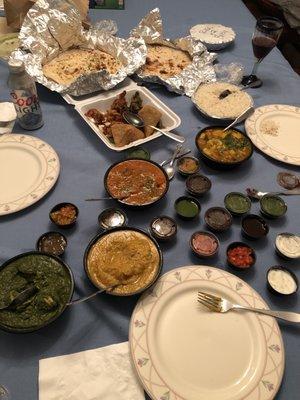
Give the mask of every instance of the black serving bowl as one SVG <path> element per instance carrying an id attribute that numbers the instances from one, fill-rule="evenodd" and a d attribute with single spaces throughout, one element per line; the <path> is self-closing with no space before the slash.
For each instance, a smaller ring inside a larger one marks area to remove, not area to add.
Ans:
<path id="1" fill-rule="evenodd" d="M 128 158 L 128 159 L 120 161 L 117 162 L 111 165 L 107 170 L 104 177 L 104 185 L 105 189 L 109 196 L 113 198 L 120 203 L 129 207 L 134 208 L 141 208 L 149 206 L 156 203 L 162 199 L 166 194 L 168 192 L 169 186 L 169 179 L 167 174 L 165 170 L 157 163 L 151 160 L 145 160 L 138 158 Z M 133 160 L 137 160 L 141 162 L 149 163 L 154 165 L 164 174 L 165 178 L 166 187 L 164 191 L 160 197 L 159 198 L 144 204 L 131 204 L 116 198 L 110 193 L 107 183 L 108 176 L 110 172 L 114 167 L 118 165 Z"/>
<path id="2" fill-rule="evenodd" d="M 192 197 L 188 196 L 181 196 L 175 200 L 174 205 L 175 210 L 178 216 L 179 217 L 184 220 L 191 220 L 195 218 L 200 214 L 201 210 L 201 206 L 198 200 Z M 186 216 L 179 213 L 176 207 L 179 202 L 183 200 L 186 200 L 190 202 L 192 202 L 197 205 L 198 210 L 196 214 L 192 216 Z"/>
<path id="3" fill-rule="evenodd" d="M 245 137 L 249 143 L 251 150 L 250 149 L 250 154 L 244 159 L 239 161 L 233 162 L 222 162 L 215 159 L 206 155 L 202 150 L 198 144 L 198 140 L 199 138 L 206 130 L 214 128 L 224 129 L 224 126 L 220 126 L 218 125 L 216 126 L 209 126 L 204 128 L 198 132 L 195 139 L 195 143 L 201 157 L 206 164 L 212 168 L 216 169 L 225 170 L 233 168 L 240 165 L 248 160 L 249 160 L 253 153 L 253 145 L 252 143 L 246 134 L 240 130 L 234 127 L 232 129 L 238 132 L 243 135 L 244 139 Z"/>
<path id="4" fill-rule="evenodd" d="M 62 256 L 64 253 L 67 246 L 67 239 L 62 233 L 55 231 L 50 231 L 41 235 L 38 239 L 36 243 L 36 249 L 37 251 L 45 253 L 54 255 L 55 256 Z M 44 238 L 53 234 L 61 236 L 65 242 L 65 245 L 63 249 L 58 253 L 47 252 L 44 250 L 42 250 L 42 241 Z"/>
<path id="5" fill-rule="evenodd" d="M 237 270 L 246 270 L 253 266 L 256 262 L 256 254 L 253 248 L 247 244 L 243 242 L 240 242 L 236 241 L 238 242 L 233 242 L 227 247 L 226 252 L 227 262 L 229 266 Z M 253 258 L 253 262 L 248 266 L 242 267 L 236 265 L 231 262 L 230 261 L 228 257 L 228 252 L 232 249 L 236 248 L 237 247 L 245 247 L 251 250 L 251 255 Z"/>
<path id="6" fill-rule="evenodd" d="M 247 239 L 256 240 L 265 237 L 269 232 L 269 227 L 265 220 L 261 217 L 259 215 L 253 214 L 248 214 L 242 219 L 241 228 L 242 233 Z M 245 228 L 244 224 L 247 219 L 255 219 L 259 221 L 264 227 L 265 229 L 265 233 L 260 235 L 253 235 L 248 231 Z"/>
<path id="7" fill-rule="evenodd" d="M 98 285 L 94 282 L 89 273 L 88 266 L 88 255 L 93 245 L 101 238 L 114 232 L 119 231 L 133 231 L 138 232 L 146 236 L 150 239 L 157 249 L 159 254 L 159 263 L 156 274 L 154 278 L 150 283 L 134 292 L 130 293 L 116 293 L 112 290 L 113 291 L 107 291 L 108 294 L 122 297 L 126 297 L 138 294 L 144 291 L 154 284 L 158 279 L 162 269 L 163 261 L 163 255 L 159 246 L 156 240 L 150 235 L 146 232 L 140 229 L 131 227 L 118 227 L 120 228 L 115 228 L 102 232 L 98 234 L 89 242 L 85 251 L 83 261 L 85 272 L 88 278 L 95 288 L 100 289 L 106 289 Z"/>
<path id="8" fill-rule="evenodd" d="M 74 290 L 74 280 L 73 273 L 70 267 L 64 262 L 59 258 L 53 255 L 47 253 L 35 251 L 32 251 L 20 254 L 8 260 L 1 265 L 0 270 L 4 269 L 7 266 L 13 262 L 23 257 L 35 255 L 40 256 L 44 256 L 53 259 L 61 265 L 65 270 L 69 276 L 70 280 L 70 288 L 67 302 L 65 304 L 59 313 L 58 313 L 51 318 L 49 320 L 38 326 L 33 328 L 27 328 L 23 329 L 10 327 L 0 322 L 0 329 L 8 332 L 17 333 L 28 333 L 36 331 L 43 328 L 47 326 L 53 322 L 61 316 L 67 307 L 72 298 Z"/>
<path id="9" fill-rule="evenodd" d="M 49 214 L 49 219 L 50 217 L 51 222 L 60 228 L 64 229 L 73 227 L 75 224 L 77 220 L 79 214 L 79 210 L 77 206 L 75 204 L 68 202 L 63 202 L 54 206 L 51 210 Z M 71 223 L 67 224 L 60 224 L 54 221 L 51 215 L 52 212 L 60 211 L 59 210 L 63 207 L 68 205 L 70 205 L 74 207 L 75 209 L 76 215 L 74 219 Z"/>
<path id="10" fill-rule="evenodd" d="M 299 286 L 299 282 L 297 277 L 290 269 L 280 266 L 273 266 L 269 268 L 266 274 L 267 287 L 270 291 L 272 293 L 279 296 L 289 296 L 295 294 L 298 290 Z M 269 273 L 273 270 L 281 270 L 287 272 L 293 279 L 295 283 L 296 287 L 295 291 L 294 291 L 290 293 L 283 293 L 279 291 L 278 291 L 270 284 L 269 279 Z"/>
<path id="11" fill-rule="evenodd" d="M 204 175 L 202 175 L 197 173 L 192 175 L 191 175 L 187 178 L 186 183 L 186 188 L 188 192 L 189 193 L 193 196 L 195 196 L 199 197 L 203 195 L 209 191 L 211 189 L 212 183 L 210 179 Z M 203 187 L 200 189 L 202 190 L 197 190 L 193 189 L 192 184 L 193 180 L 195 180 L 198 179 L 202 180 L 203 184 Z"/>
<path id="12" fill-rule="evenodd" d="M 232 223 L 233 222 L 231 213 L 225 208 L 221 207 L 211 207 L 205 211 L 204 219 L 208 227 L 212 230 L 217 232 L 221 232 L 225 231 L 231 227 Z M 228 217 L 228 221 L 222 225 L 220 226 L 213 225 L 209 220 L 209 214 L 215 211 L 220 211 Z"/>

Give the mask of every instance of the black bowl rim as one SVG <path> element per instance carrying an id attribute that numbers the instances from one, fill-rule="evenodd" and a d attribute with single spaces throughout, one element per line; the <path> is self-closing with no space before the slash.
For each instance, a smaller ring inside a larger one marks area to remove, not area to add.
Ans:
<path id="1" fill-rule="evenodd" d="M 206 210 L 204 216 L 204 220 L 207 225 L 207 226 L 216 231 L 222 232 L 230 228 L 233 222 L 233 219 L 231 214 L 225 207 L 217 206 L 212 206 Z M 220 210 L 225 211 L 225 212 L 230 218 L 229 222 L 227 225 L 223 225 L 226 227 L 224 228 L 216 228 L 207 222 L 207 214 L 213 210 Z"/>
<path id="2" fill-rule="evenodd" d="M 9 259 L 3 263 L 0 267 L 0 271 L 8 265 L 13 262 L 20 258 L 27 256 L 33 255 L 44 256 L 52 258 L 58 262 L 68 273 L 71 281 L 70 292 L 69 297 L 66 303 L 60 312 L 42 325 L 38 327 L 25 329 L 11 328 L 0 323 L 0 329 L 12 333 L 30 333 L 41 329 L 47 326 L 56 320 L 61 316 L 68 306 L 68 304 L 71 300 L 74 292 L 75 285 L 73 272 L 68 264 L 58 257 L 54 255 L 43 252 L 35 251 L 30 251 L 28 252 L 22 253 Z"/>
<path id="3" fill-rule="evenodd" d="M 199 201 L 195 198 L 191 196 L 187 196 L 185 195 L 178 197 L 174 202 L 174 206 L 176 214 L 182 218 L 187 219 L 192 219 L 199 215 L 201 211 L 201 205 Z M 182 200 L 188 200 L 192 201 L 197 204 L 198 210 L 198 211 L 196 215 L 192 217 L 187 217 L 183 216 L 179 213 L 177 212 L 176 208 L 176 204 Z"/>
<path id="4" fill-rule="evenodd" d="M 270 229 L 268 224 L 263 217 L 260 216 L 256 214 L 246 214 L 242 219 L 241 224 L 241 228 L 245 235 L 254 239 L 257 239 L 265 237 L 268 235 Z M 256 236 L 249 235 L 246 230 L 245 230 L 243 225 L 245 220 L 245 219 L 250 218 L 252 219 L 255 218 L 260 220 L 266 227 L 266 232 L 264 235 Z"/>
<path id="5" fill-rule="evenodd" d="M 176 165 L 179 173 L 183 175 L 184 176 L 190 176 L 195 174 L 199 171 L 200 167 L 200 160 L 196 156 L 190 155 L 187 155 L 180 157 L 177 161 Z M 185 172 L 180 169 L 180 164 L 184 158 L 185 159 L 187 158 L 192 159 L 196 161 L 197 163 L 197 168 L 194 172 L 190 173 L 191 172 Z"/>
<path id="6" fill-rule="evenodd" d="M 56 255 L 52 253 L 48 253 L 44 251 L 43 252 L 44 253 L 56 256 L 60 256 L 63 255 L 68 244 L 68 241 L 65 235 L 58 231 L 48 231 L 44 233 L 37 239 L 36 244 L 36 250 L 41 253 L 41 252 L 43 251 L 39 250 L 39 244 L 42 239 L 50 234 L 58 234 L 63 237 L 64 241 L 65 239 L 66 244 L 64 248 L 63 252 L 58 255 Z"/>
<path id="7" fill-rule="evenodd" d="M 192 194 L 193 193 L 196 195 L 204 194 L 208 192 L 211 188 L 212 187 L 212 183 L 211 179 L 207 177 L 208 176 L 199 173 L 196 173 L 189 175 L 187 179 L 186 180 L 186 188 L 188 192 Z M 194 191 L 189 188 L 188 187 L 189 182 L 191 181 L 193 177 L 202 177 L 209 183 L 209 187 L 205 190 L 200 192 L 201 191 Z"/>
<path id="8" fill-rule="evenodd" d="M 249 212 L 251 208 L 252 204 L 250 197 L 243 193 L 241 192 L 234 191 L 227 193 L 224 198 L 224 204 L 226 209 L 233 214 L 238 215 L 243 215 Z M 237 212 L 230 209 L 230 207 L 227 207 L 226 202 L 227 197 L 234 194 L 236 194 L 241 196 L 247 200 L 249 207 L 247 211 L 240 213 L 242 212 Z"/>
<path id="9" fill-rule="evenodd" d="M 171 239 L 176 236 L 177 232 L 177 223 L 174 218 L 164 214 L 165 215 L 160 215 L 156 216 L 151 220 L 149 225 L 151 234 L 155 237 L 155 239 L 163 240 L 167 240 Z M 171 235 L 166 237 L 157 235 L 153 229 L 152 230 L 152 225 L 157 219 L 161 219 L 162 218 L 166 218 L 173 222 L 175 226 L 175 232 Z"/>
<path id="10" fill-rule="evenodd" d="M 195 143 L 196 147 L 200 153 L 203 158 L 221 166 L 233 166 L 238 165 L 250 159 L 253 153 L 254 149 L 253 143 L 252 142 L 248 136 L 242 131 L 241 130 L 234 127 L 233 130 L 235 130 L 243 135 L 249 142 L 251 149 L 250 154 L 244 159 L 239 161 L 231 162 L 224 162 L 216 160 L 204 154 L 200 147 L 198 145 L 197 141 L 198 139 L 202 134 L 204 132 L 208 129 L 217 128 L 224 129 L 224 126 L 216 125 L 215 126 L 211 125 L 203 128 L 198 132 L 195 138 Z"/>
<path id="11" fill-rule="evenodd" d="M 287 205 L 285 201 L 278 195 L 270 194 L 265 194 L 265 195 L 261 197 L 259 201 L 260 205 L 260 209 L 262 213 L 268 217 L 277 218 L 281 217 L 285 215 L 287 211 Z M 284 206 L 284 211 L 282 214 L 278 215 L 271 214 L 264 209 L 262 199 L 269 197 L 275 198 L 281 201 L 281 202 Z"/>
<path id="12" fill-rule="evenodd" d="M 101 211 L 99 215 L 98 216 L 98 222 L 100 226 L 103 230 L 110 230 L 116 228 L 114 227 L 108 227 L 108 228 L 103 226 L 100 222 L 100 217 L 104 215 L 103 214 L 109 211 L 114 211 L 118 212 L 123 215 L 124 219 L 124 224 L 117 227 L 123 227 L 127 225 L 128 219 L 128 218 L 125 212 L 119 208 L 113 207 L 108 207 Z"/>
<path id="13" fill-rule="evenodd" d="M 274 293 L 278 294 L 276 295 L 286 296 L 290 296 L 296 293 L 298 293 L 297 292 L 299 288 L 299 281 L 295 273 L 288 268 L 284 267 L 280 265 L 274 265 L 269 268 L 266 273 L 266 279 L 268 288 Z M 289 273 L 293 278 L 296 284 L 296 289 L 294 292 L 287 294 L 282 293 L 273 288 L 269 282 L 268 275 L 271 270 L 273 270 L 275 269 L 279 270 L 277 269 L 283 270 Z"/>
<path id="14" fill-rule="evenodd" d="M 246 270 L 253 266 L 256 263 L 257 259 L 256 253 L 253 247 L 244 242 L 238 241 L 234 241 L 228 245 L 226 249 L 226 253 L 227 263 L 231 266 L 239 270 Z M 252 252 L 252 255 L 254 260 L 252 264 L 245 268 L 237 266 L 229 261 L 228 256 L 228 251 L 234 248 L 239 246 L 241 246 L 249 248 Z"/>
<path id="15" fill-rule="evenodd" d="M 61 228 L 68 228 L 72 226 L 76 223 L 79 214 L 79 210 L 78 208 L 74 203 L 68 202 L 61 202 L 52 207 L 49 213 L 49 219 L 50 219 L 52 223 Z M 58 210 L 65 205 L 71 205 L 74 207 L 75 207 L 76 214 L 75 218 L 71 223 L 67 224 L 60 224 L 54 221 L 51 216 L 51 213 Z"/>
<path id="16" fill-rule="evenodd" d="M 216 235 L 211 232 L 203 230 L 200 231 L 197 231 L 193 232 L 190 238 L 189 243 L 190 247 L 196 256 L 197 254 L 198 258 L 200 256 L 204 258 L 208 258 L 212 257 L 218 253 L 220 246 L 220 241 Z M 192 242 L 194 235 L 199 234 L 204 234 L 213 238 L 217 243 L 217 247 L 215 251 L 211 254 L 210 255 L 206 255 L 195 250 L 194 246 L 193 246 Z"/>
<path id="17" fill-rule="evenodd" d="M 140 208 L 150 206 L 156 203 L 165 197 L 169 189 L 169 179 L 167 174 L 163 167 L 162 167 L 157 163 L 151 160 L 146 160 L 138 158 L 129 158 L 124 160 L 118 161 L 112 164 L 106 171 L 103 180 L 105 189 L 108 194 L 108 195 L 121 204 L 126 206 L 129 207 L 136 208 Z M 166 181 L 166 187 L 162 195 L 157 199 L 151 202 L 144 204 L 133 204 L 127 203 L 123 201 L 112 196 L 108 189 L 107 181 L 108 175 L 112 169 L 113 168 L 119 164 L 129 161 L 133 161 L 131 160 L 135 160 L 153 164 L 154 165 L 162 171 L 165 177 Z"/>
<path id="18" fill-rule="evenodd" d="M 94 282 L 90 276 L 87 265 L 87 260 L 89 251 L 90 251 L 92 246 L 102 237 L 108 234 L 118 231 L 125 230 L 129 230 L 133 231 L 138 232 L 145 235 L 153 242 L 157 249 L 159 254 L 159 263 L 156 275 L 150 283 L 146 286 L 132 293 L 126 294 L 120 294 L 112 292 L 105 292 L 108 294 L 119 297 L 126 297 L 135 295 L 143 292 L 152 286 L 156 282 L 160 275 L 162 270 L 163 262 L 163 255 L 158 243 L 157 242 L 154 237 L 153 237 L 147 232 L 141 229 L 133 227 L 124 227 L 119 227 L 104 231 L 99 233 L 92 238 L 89 242 L 85 250 L 83 260 L 84 269 L 87 276 L 92 285 L 99 290 L 104 288 L 103 287 L 97 286 Z"/>

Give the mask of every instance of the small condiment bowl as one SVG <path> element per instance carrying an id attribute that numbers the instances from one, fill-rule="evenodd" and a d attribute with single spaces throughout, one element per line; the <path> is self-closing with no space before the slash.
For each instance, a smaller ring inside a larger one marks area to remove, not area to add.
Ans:
<path id="1" fill-rule="evenodd" d="M 107 208 L 100 213 L 98 217 L 98 222 L 101 228 L 105 230 L 124 226 L 127 224 L 127 217 L 125 213 L 121 210 L 116 208 Z"/>
<path id="2" fill-rule="evenodd" d="M 38 239 L 36 245 L 36 250 L 44 253 L 51 254 L 55 256 L 62 256 L 64 253 L 67 246 L 67 239 L 64 235 L 59 232 L 54 231 L 50 231 L 41 235 Z M 43 240 L 47 239 L 48 237 L 49 241 L 51 236 L 55 236 L 61 239 L 61 246 L 60 250 L 55 251 L 55 250 L 52 251 L 48 250 L 48 251 L 44 248 L 43 247 Z"/>
<path id="3" fill-rule="evenodd" d="M 266 194 L 268 195 L 264 195 L 260 200 L 260 210 L 263 215 L 268 218 L 272 218 L 273 219 L 278 218 L 284 215 L 286 215 L 285 214 L 287 210 L 287 206 L 283 199 L 280 197 L 276 195 L 272 195 Z M 265 204 L 268 199 L 272 199 L 275 201 L 276 201 L 281 204 L 282 208 L 282 212 L 280 213 L 272 213 L 266 208 L 266 204 Z"/>
<path id="4" fill-rule="evenodd" d="M 212 184 L 210 179 L 207 177 L 203 175 L 199 174 L 193 174 L 188 177 L 186 181 L 186 188 L 188 192 L 189 193 L 194 196 L 201 196 L 208 192 L 211 188 Z M 198 182 L 198 186 L 194 185 Z"/>
<path id="5" fill-rule="evenodd" d="M 190 220 L 195 218 L 200 214 L 201 208 L 199 201 L 192 197 L 186 196 L 181 196 L 175 200 L 174 207 L 176 212 L 179 217 L 185 220 Z M 180 203 L 182 202 L 185 201 L 189 203 L 194 205 L 194 212 L 189 214 L 188 216 L 189 213 L 182 212 L 182 211 L 178 209 Z M 197 206 L 197 211 L 196 209 Z"/>
<path id="6" fill-rule="evenodd" d="M 227 194 L 224 199 L 224 203 L 226 208 L 232 215 L 237 216 L 241 216 L 249 212 L 252 204 L 250 198 L 244 194 L 240 192 L 231 192 Z M 243 210 L 236 208 L 232 207 L 232 205 L 230 205 L 229 200 L 231 198 L 235 196 L 245 200 L 245 207 Z"/>
<path id="7" fill-rule="evenodd" d="M 196 231 L 198 232 L 194 232 L 191 237 L 189 243 L 192 250 L 195 255 L 201 258 L 208 258 L 212 257 L 218 252 L 220 245 L 219 239 L 212 233 L 207 231 Z M 215 241 L 216 243 L 216 248 L 208 254 L 209 253 L 202 252 L 195 247 L 194 240 L 196 239 L 197 235 L 201 235 L 206 236 L 212 239 L 212 241 Z"/>
<path id="8" fill-rule="evenodd" d="M 267 284 L 267 286 L 271 293 L 281 296 L 289 296 L 295 294 L 298 290 L 299 286 L 299 282 L 297 277 L 291 270 L 281 266 L 272 266 L 272 267 L 268 269 L 266 276 Z M 270 279 L 269 275 L 272 270 L 279 270 L 284 272 L 290 275 L 294 281 L 295 285 L 295 290 L 294 290 L 289 293 L 283 293 L 282 291 L 276 290 L 276 288 L 270 283 Z"/>
<path id="9" fill-rule="evenodd" d="M 151 223 L 150 224 L 150 231 L 151 235 L 155 237 L 155 239 L 163 241 L 171 240 L 172 239 L 176 236 L 177 232 L 177 225 L 176 221 L 172 218 L 168 216 L 164 215 L 160 216 L 158 216 L 152 219 Z"/>
<path id="10" fill-rule="evenodd" d="M 279 243 L 277 243 L 279 240 L 280 236 L 284 236 L 292 238 L 293 237 L 298 237 L 295 234 L 286 232 L 281 232 L 283 233 L 279 233 L 276 237 L 274 247 L 275 245 L 275 249 L 279 256 L 280 256 L 285 259 L 291 260 L 295 260 L 300 258 L 300 253 L 294 255 L 291 252 L 289 256 L 287 252 L 286 253 L 281 249 L 280 248 Z"/>
<path id="11" fill-rule="evenodd" d="M 229 211 L 225 208 L 221 207 L 212 207 L 208 209 L 207 209 L 204 216 L 205 221 L 208 227 L 213 230 L 217 232 L 221 232 L 226 230 L 229 229 L 232 224 L 232 216 Z M 216 212 L 226 215 L 225 219 L 226 219 L 222 225 L 220 224 L 213 224 L 211 220 L 210 219 L 210 215 L 213 213 L 218 213 Z"/>
<path id="12" fill-rule="evenodd" d="M 227 261 L 228 265 L 238 270 L 243 270 L 247 269 L 251 267 L 255 264 L 256 260 L 256 254 L 253 248 L 246 244 L 247 243 L 239 242 L 232 242 L 227 248 L 226 253 Z M 239 266 L 230 261 L 228 254 L 229 251 L 238 247 L 244 247 L 249 249 L 250 251 L 251 249 L 251 255 L 253 258 L 253 260 L 251 264 L 243 266 Z"/>
<path id="13" fill-rule="evenodd" d="M 131 149 L 130 149 L 126 155 L 126 159 L 129 159 L 134 158 L 139 159 L 150 160 L 151 156 L 149 151 L 146 149 L 142 147 L 135 147 Z"/>
<path id="14" fill-rule="evenodd" d="M 65 228 L 70 228 L 75 225 L 76 222 L 79 214 L 79 210 L 75 204 L 68 202 L 64 202 L 56 205 L 52 208 L 49 214 L 49 217 L 52 223 L 53 223 L 57 226 L 64 229 Z M 75 218 L 70 223 L 66 224 L 61 224 L 54 220 L 52 215 L 51 214 L 58 211 L 65 206 L 73 206 L 75 209 Z"/>
<path id="15" fill-rule="evenodd" d="M 184 176 L 189 176 L 194 174 L 198 172 L 200 168 L 200 163 L 198 158 L 191 156 L 182 156 L 184 157 L 180 157 L 177 162 L 177 168 L 179 173 Z M 189 161 L 195 164 L 195 168 L 194 168 L 189 171 L 189 170 L 184 168 L 185 163 L 189 162 Z"/>
<path id="16" fill-rule="evenodd" d="M 265 220 L 261 217 L 259 215 L 253 214 L 247 214 L 242 220 L 241 227 L 242 235 L 248 239 L 255 240 L 265 237 L 269 232 L 269 227 Z M 257 234 L 253 234 L 255 233 L 249 231 L 249 229 L 245 226 L 247 220 L 254 220 L 258 221 L 263 228 L 260 234 L 258 231 Z"/>
<path id="17" fill-rule="evenodd" d="M 199 131 L 195 139 L 195 144 L 199 152 L 201 157 L 206 164 L 212 168 L 222 170 L 227 170 L 235 167 L 240 165 L 250 159 L 253 153 L 253 145 L 252 143 L 246 134 L 240 130 L 236 128 L 231 128 L 234 130 L 238 132 L 243 135 L 244 138 L 249 141 L 250 151 L 249 155 L 243 159 L 238 161 L 232 162 L 225 162 L 219 161 L 214 158 L 210 157 L 203 152 L 198 143 L 198 140 L 203 133 L 207 130 L 216 128 L 217 129 L 224 129 L 224 126 L 218 126 L 220 125 L 216 126 L 208 126 Z"/>

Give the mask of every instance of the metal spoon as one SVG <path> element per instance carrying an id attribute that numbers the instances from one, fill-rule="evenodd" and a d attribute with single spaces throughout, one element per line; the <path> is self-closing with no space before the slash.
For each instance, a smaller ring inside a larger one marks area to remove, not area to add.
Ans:
<path id="1" fill-rule="evenodd" d="M 178 154 L 175 159 L 176 160 L 177 160 L 186 155 L 192 152 L 191 151 L 190 149 L 183 149 L 183 151 Z M 172 158 L 173 157 L 169 158 L 161 162 L 160 161 L 160 166 L 162 166 L 162 168 L 165 164 L 166 165 L 170 163 L 172 159 Z"/>
<path id="2" fill-rule="evenodd" d="M 175 174 L 175 169 L 173 165 L 176 157 L 179 153 L 182 147 L 182 145 L 177 145 L 175 150 L 173 154 L 173 156 L 169 164 L 169 166 L 165 167 L 163 167 L 165 170 L 168 176 L 169 180 L 172 180 Z"/>
<path id="3" fill-rule="evenodd" d="M 113 289 L 119 285 L 114 285 L 104 288 L 101 289 L 95 292 L 90 295 L 84 297 L 67 303 L 68 306 L 78 304 L 86 301 L 104 292 L 109 291 Z"/>
<path id="4" fill-rule="evenodd" d="M 223 130 L 224 132 L 228 130 L 230 128 L 239 123 L 243 121 L 250 116 L 254 112 L 254 108 L 251 106 L 244 111 L 231 123 L 226 127 Z"/>
<path id="5" fill-rule="evenodd" d="M 273 192 L 266 192 L 258 191 L 257 189 L 253 188 L 247 188 L 246 191 L 248 196 L 259 200 L 260 199 L 265 195 L 288 195 L 300 195 L 300 188 L 298 188 L 290 190 Z"/>
<path id="6" fill-rule="evenodd" d="M 251 88 L 256 88 L 261 86 L 261 81 L 258 79 L 245 86 L 240 87 L 241 92 L 243 90 L 245 90 Z M 227 89 L 220 93 L 219 98 L 221 100 L 225 98 L 232 93 L 230 90 Z"/>
<path id="7" fill-rule="evenodd" d="M 144 128 L 145 124 L 142 118 L 136 114 L 129 111 L 124 111 L 122 115 L 126 122 L 138 128 Z M 166 131 L 162 130 L 157 127 L 151 125 L 147 125 L 148 126 L 157 131 L 158 131 L 164 135 L 178 142 L 183 143 L 185 142 L 185 138 L 179 135 Z"/>
<path id="8" fill-rule="evenodd" d="M 17 307 L 18 305 L 23 303 L 34 294 L 38 291 L 37 287 L 33 285 L 31 285 L 18 294 L 10 303 L 3 306 L 0 306 L 0 310 L 5 310 L 5 309 Z"/>

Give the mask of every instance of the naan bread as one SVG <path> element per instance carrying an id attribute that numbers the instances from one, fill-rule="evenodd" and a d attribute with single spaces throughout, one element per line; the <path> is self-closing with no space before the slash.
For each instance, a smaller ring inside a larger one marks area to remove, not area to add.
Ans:
<path id="1" fill-rule="evenodd" d="M 122 63 L 112 56 L 100 50 L 84 49 L 73 49 L 62 53 L 51 61 L 43 66 L 43 72 L 46 77 L 60 84 L 68 85 L 75 81 L 81 75 L 106 69 L 111 74 L 115 74 L 118 70 L 122 68 Z"/>
<path id="2" fill-rule="evenodd" d="M 143 67 L 142 70 L 145 75 L 155 75 L 159 76 L 163 78 L 168 78 L 180 74 L 182 70 L 192 63 L 192 59 L 188 53 L 179 49 L 175 49 L 164 45 L 147 45 L 147 54 L 146 63 Z"/>

